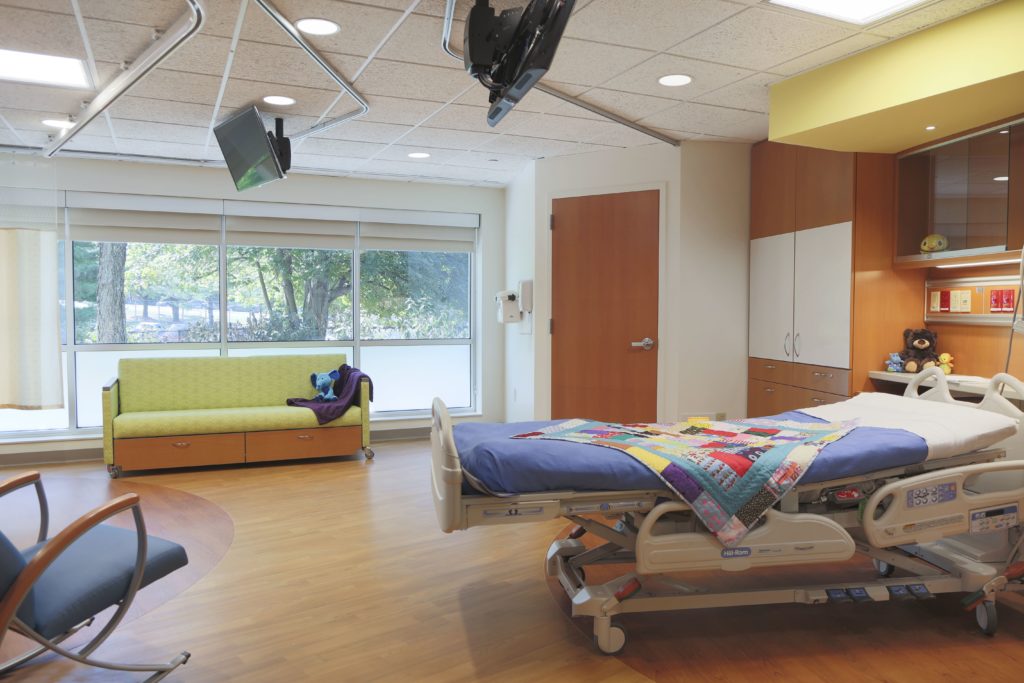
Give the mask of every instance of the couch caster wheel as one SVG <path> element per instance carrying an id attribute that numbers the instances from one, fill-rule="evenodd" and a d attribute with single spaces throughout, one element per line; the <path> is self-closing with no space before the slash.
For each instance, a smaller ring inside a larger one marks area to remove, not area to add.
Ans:
<path id="1" fill-rule="evenodd" d="M 873 559 L 873 564 L 879 576 L 885 578 L 890 577 L 895 571 L 896 567 L 893 565 L 878 559 Z"/>
<path id="2" fill-rule="evenodd" d="M 367 461 L 368 460 L 373 460 L 375 454 L 372 448 L 367 447 L 362 450 Z"/>
<path id="3" fill-rule="evenodd" d="M 998 627 L 998 623 L 996 607 L 994 602 L 985 601 L 976 606 L 975 613 L 977 623 L 981 632 L 988 636 L 993 636 L 996 632 Z"/>
<path id="4" fill-rule="evenodd" d="M 625 628 L 620 624 L 613 622 L 608 629 L 607 638 L 601 638 L 596 632 L 594 636 L 594 641 L 597 647 L 603 654 L 610 655 L 616 655 L 623 651 L 626 645 L 627 637 Z"/>
<path id="5" fill-rule="evenodd" d="M 123 471 L 121 466 L 117 465 L 107 465 L 108 476 L 112 479 L 118 479 L 121 475 Z"/>

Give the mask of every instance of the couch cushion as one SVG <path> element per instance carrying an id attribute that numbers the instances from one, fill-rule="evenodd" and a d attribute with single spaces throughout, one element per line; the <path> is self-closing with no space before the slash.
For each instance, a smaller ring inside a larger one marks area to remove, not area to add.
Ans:
<path id="1" fill-rule="evenodd" d="M 137 534 L 135 530 L 100 525 L 88 531 L 64 551 L 44 572 L 33 588 L 36 597 L 34 621 L 28 623 L 46 638 L 53 638 L 119 601 L 127 590 L 134 570 L 137 552 Z M 145 586 L 188 564 L 186 552 L 180 545 L 154 536 L 148 536 L 146 562 L 141 586 Z M 22 551 L 26 560 L 30 560 L 45 544 L 38 544 Z"/>
<path id="2" fill-rule="evenodd" d="M 311 373 L 330 371 L 346 362 L 345 354 L 329 354 L 240 357 L 160 358 L 126 358 L 119 361 L 118 372 L 121 412 L 169 411 L 216 408 L 283 406 L 288 398 L 312 398 L 316 392 L 310 381 Z"/>
<path id="3" fill-rule="evenodd" d="M 313 411 L 306 408 L 286 406 L 231 408 L 196 410 L 168 410 L 122 413 L 113 420 L 114 438 L 126 438 L 256 431 L 361 425 L 362 412 L 360 406 L 352 406 L 342 417 L 320 426 Z"/>

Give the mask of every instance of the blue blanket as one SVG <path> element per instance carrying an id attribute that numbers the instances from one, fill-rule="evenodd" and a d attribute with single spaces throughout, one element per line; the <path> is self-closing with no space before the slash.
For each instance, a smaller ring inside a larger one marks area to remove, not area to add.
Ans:
<path id="1" fill-rule="evenodd" d="M 599 446 L 559 441 L 537 441 L 515 440 L 513 436 L 557 424 L 562 421 L 534 421 L 515 423 L 464 423 L 454 426 L 454 437 L 463 467 L 490 492 L 508 495 L 546 491 L 654 490 L 666 488 L 658 475 L 626 454 Z M 804 484 L 853 476 L 891 467 L 900 467 L 922 462 L 927 458 L 928 447 L 921 437 L 904 430 L 858 427 L 845 437 L 824 447 L 801 480 Z M 797 411 L 776 415 L 772 419 L 817 422 L 822 421 Z M 467 485 L 466 493 L 478 493 Z"/>

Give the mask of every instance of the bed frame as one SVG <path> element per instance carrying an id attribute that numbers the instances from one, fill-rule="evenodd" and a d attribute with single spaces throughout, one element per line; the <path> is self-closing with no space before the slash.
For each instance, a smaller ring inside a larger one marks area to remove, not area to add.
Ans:
<path id="1" fill-rule="evenodd" d="M 1024 590 L 1011 566 L 1024 542 L 1020 516 L 1024 505 L 1024 436 L 1021 432 L 988 450 L 858 476 L 798 486 L 745 537 L 740 548 L 724 548 L 703 526 L 689 507 L 666 490 L 581 492 L 559 491 L 509 496 L 463 493 L 463 482 L 473 480 L 462 468 L 447 408 L 439 398 L 433 402 L 432 455 L 432 489 L 439 526 L 446 532 L 484 526 L 532 522 L 562 517 L 577 525 L 567 538 L 555 540 L 547 550 L 547 575 L 557 578 L 571 600 L 573 616 L 593 616 L 595 644 L 603 652 L 614 655 L 626 645 L 626 629 L 612 618 L 627 613 L 744 605 L 924 599 L 940 593 L 972 592 L 964 606 L 974 610 L 980 630 L 994 635 L 997 625 L 995 599 L 998 592 Z M 844 561 L 858 552 L 872 559 L 880 577 L 875 581 L 846 584 L 798 585 L 761 591 L 713 592 L 685 583 L 669 575 L 699 570 L 746 571 L 750 568 Z M 1024 384 L 1007 374 L 994 376 L 981 403 L 971 404 L 953 399 L 941 370 L 920 372 L 904 395 L 965 405 L 1022 419 L 1024 414 L 1000 393 L 1005 383 L 1024 396 Z M 597 564 L 633 564 L 633 570 L 603 584 L 587 584 L 585 567 Z M 854 489 L 860 492 L 859 503 L 839 500 L 835 492 Z M 929 376 L 937 377 L 936 386 L 919 395 L 920 384 Z M 587 532 L 605 541 L 596 547 L 582 543 Z M 891 577 L 897 567 L 912 576 Z M 917 497 L 919 504 L 907 507 L 908 496 Z"/>

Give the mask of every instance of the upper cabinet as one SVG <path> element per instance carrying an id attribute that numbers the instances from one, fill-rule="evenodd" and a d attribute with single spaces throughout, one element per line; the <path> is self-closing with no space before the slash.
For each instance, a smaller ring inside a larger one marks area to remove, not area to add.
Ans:
<path id="1" fill-rule="evenodd" d="M 926 261 L 999 252 L 1021 248 L 1024 238 L 1024 157 L 1024 125 L 1003 126 L 903 156 L 898 163 L 898 196 L 896 262 Z"/>
<path id="2" fill-rule="evenodd" d="M 854 154 L 796 146 L 766 141 L 753 145 L 751 160 L 751 226 L 750 235 L 752 239 L 850 221 L 853 217 L 854 181 Z"/>

